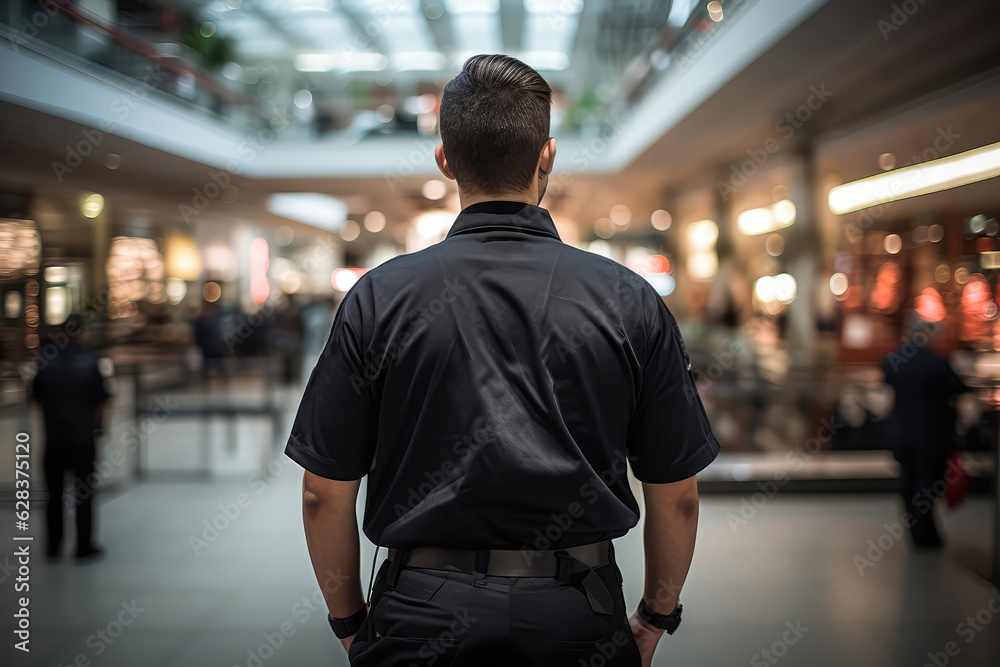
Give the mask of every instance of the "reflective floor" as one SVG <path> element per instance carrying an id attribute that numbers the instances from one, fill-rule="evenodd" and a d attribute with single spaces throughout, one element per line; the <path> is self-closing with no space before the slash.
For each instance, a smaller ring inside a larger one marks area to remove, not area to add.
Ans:
<path id="1" fill-rule="evenodd" d="M 893 536 L 899 510 L 892 496 L 781 495 L 764 503 L 752 517 L 739 495 L 704 497 L 696 559 L 684 592 L 685 620 L 679 634 L 662 640 L 654 665 L 761 665 L 850 666 L 997 665 L 1000 621 L 989 609 L 991 594 L 1000 598 L 998 590 L 974 573 L 987 567 L 989 505 L 979 498 L 943 518 L 950 542 L 943 552 L 919 555 Z M 306 552 L 299 510 L 300 469 L 283 458 L 267 479 L 247 476 L 235 481 L 147 481 L 101 499 L 99 533 L 108 555 L 84 566 L 67 559 L 51 564 L 36 556 L 31 565 L 32 650 L 29 657 L 11 649 L 12 561 L 4 563 L 4 664 L 196 666 L 347 665 L 347 658 L 329 630 Z M 640 533 L 636 529 L 616 544 L 630 606 L 637 604 L 642 580 Z M 365 545 L 364 566 L 366 582 L 373 551 Z M 2 526 L 12 526 L 10 507 L 5 505 Z"/>

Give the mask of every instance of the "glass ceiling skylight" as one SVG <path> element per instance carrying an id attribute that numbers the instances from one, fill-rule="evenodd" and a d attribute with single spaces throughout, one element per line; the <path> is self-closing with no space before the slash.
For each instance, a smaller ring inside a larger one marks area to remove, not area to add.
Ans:
<path id="1" fill-rule="evenodd" d="M 564 54 L 567 58 L 571 55 L 579 23 L 579 15 L 553 14 L 529 14 L 525 19 L 525 31 L 522 43 L 522 50 L 529 53 L 556 52 Z"/>
<path id="2" fill-rule="evenodd" d="M 324 16 L 305 16 L 291 15 L 281 20 L 281 24 L 289 33 L 299 36 L 303 46 L 320 50 L 338 50 L 351 49 L 356 50 L 354 30 L 346 18 L 338 14 L 329 14 Z"/>
<path id="3" fill-rule="evenodd" d="M 501 30 L 499 16 L 495 13 L 463 13 L 451 17 L 452 29 L 457 50 L 457 65 L 461 65 L 469 56 L 485 53 L 499 53 L 503 51 Z"/>

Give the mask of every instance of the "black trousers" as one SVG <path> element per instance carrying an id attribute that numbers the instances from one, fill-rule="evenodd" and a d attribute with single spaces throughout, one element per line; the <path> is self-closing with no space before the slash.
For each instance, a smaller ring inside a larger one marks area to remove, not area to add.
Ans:
<path id="1" fill-rule="evenodd" d="M 903 452 L 898 457 L 900 465 L 900 489 L 903 499 L 905 510 L 912 515 L 911 537 L 915 545 L 929 547 L 940 545 L 943 541 L 938 530 L 934 514 L 934 504 L 945 487 L 944 479 L 947 463 L 947 455 L 929 448 L 923 450 L 912 448 Z"/>
<path id="2" fill-rule="evenodd" d="M 593 569 L 611 594 L 613 609 L 611 614 L 595 613 L 582 587 L 550 577 L 515 577 L 487 576 L 403 567 L 394 586 L 388 580 L 388 561 L 380 569 L 373 588 L 370 613 L 356 635 L 349 652 L 351 667 L 408 667 L 420 665 L 447 667 L 592 667 L 639 667 L 642 659 L 627 620 L 618 567 L 615 563 Z"/>
<path id="3" fill-rule="evenodd" d="M 95 459 L 95 447 L 93 443 L 74 444 L 48 442 L 46 446 L 43 465 L 48 496 L 46 515 L 47 536 L 46 545 L 48 555 L 54 556 L 58 555 L 64 532 L 64 508 L 63 496 L 66 472 L 72 473 L 74 486 L 73 501 L 75 512 L 77 553 L 85 553 L 93 549 L 93 489 L 89 488 L 87 478 L 93 472 Z"/>

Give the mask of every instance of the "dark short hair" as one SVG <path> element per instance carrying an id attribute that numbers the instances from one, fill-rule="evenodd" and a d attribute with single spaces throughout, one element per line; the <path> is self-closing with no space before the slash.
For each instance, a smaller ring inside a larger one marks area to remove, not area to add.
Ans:
<path id="1" fill-rule="evenodd" d="M 464 191 L 480 193 L 495 193 L 524 190 L 529 188 L 534 177 L 540 151 L 549 137 L 551 99 L 552 93 L 550 86 L 535 70 L 515 58 L 504 55 L 477 55 L 466 61 L 461 72 L 445 86 L 440 107 L 440 129 L 445 156 L 451 171 Z"/>

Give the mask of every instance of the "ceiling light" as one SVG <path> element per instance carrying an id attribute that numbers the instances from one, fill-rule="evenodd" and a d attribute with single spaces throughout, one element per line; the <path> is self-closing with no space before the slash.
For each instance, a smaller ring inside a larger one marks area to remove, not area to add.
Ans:
<path id="1" fill-rule="evenodd" d="M 268 197 L 266 208 L 270 213 L 329 231 L 337 231 L 346 219 L 347 207 L 341 200 L 319 193 L 275 193 Z"/>
<path id="2" fill-rule="evenodd" d="M 902 238 L 897 234 L 888 234 L 884 240 L 884 248 L 887 253 L 892 254 L 898 254 L 902 248 Z"/>
<path id="3" fill-rule="evenodd" d="M 625 204 L 616 204 L 610 210 L 609 217 L 615 225 L 622 226 L 628 225 L 631 220 L 632 214 L 631 210 Z"/>
<path id="4" fill-rule="evenodd" d="M 349 268 L 341 268 L 335 270 L 331 276 L 331 283 L 337 290 L 346 292 L 352 288 L 357 282 L 360 276 L 359 271 Z"/>
<path id="5" fill-rule="evenodd" d="M 349 242 L 356 240 L 360 235 L 361 228 L 357 222 L 349 219 L 344 222 L 340 229 L 340 235 L 343 240 Z"/>
<path id="6" fill-rule="evenodd" d="M 785 272 L 774 277 L 774 293 L 777 300 L 786 305 L 791 303 L 795 298 L 797 286 L 793 276 Z"/>
<path id="7" fill-rule="evenodd" d="M 988 179 L 1000 175 L 1000 142 L 954 155 L 898 169 L 835 187 L 829 192 L 828 205 L 831 212 L 840 215 L 873 206 L 940 191 Z"/>
<path id="8" fill-rule="evenodd" d="M 772 302 L 775 298 L 775 291 L 774 278 L 770 276 L 765 276 L 760 278 L 755 282 L 754 291 L 756 298 L 765 303 Z"/>
<path id="9" fill-rule="evenodd" d="M 337 70 L 346 72 L 357 71 L 382 71 L 388 64 L 388 58 L 380 53 L 345 51 L 341 52 L 327 53 L 303 53 L 296 56 L 294 66 L 296 70 L 304 72 L 323 72 Z"/>
<path id="10" fill-rule="evenodd" d="M 496 13 L 499 9 L 499 0 L 447 0 L 445 3 L 450 13 L 458 15 L 462 14 L 483 13 Z"/>
<path id="11" fill-rule="evenodd" d="M 531 14 L 563 15 L 578 14 L 583 8 L 584 4 L 583 0 L 525 0 L 524 5 L 525 10 Z"/>
<path id="12" fill-rule="evenodd" d="M 386 217 L 381 211 L 373 210 L 366 214 L 363 220 L 364 227 L 368 232 L 376 233 L 384 229 L 386 222 Z"/>
<path id="13" fill-rule="evenodd" d="M 308 90 L 298 90 L 293 96 L 293 102 L 296 107 L 300 109 L 307 109 L 312 103 L 313 98 L 312 93 Z"/>
<path id="14" fill-rule="evenodd" d="M 703 220 L 689 224 L 687 231 L 688 242 L 694 250 L 702 250 L 712 248 L 717 241 L 719 232 L 718 227 L 714 221 L 710 220 Z"/>
<path id="15" fill-rule="evenodd" d="M 103 210 L 105 205 L 105 201 L 102 195 L 94 193 L 89 195 L 82 200 L 81 205 L 81 211 L 84 216 L 88 218 L 96 218 Z"/>
<path id="16" fill-rule="evenodd" d="M 652 212 L 650 219 L 652 227 L 659 231 L 665 231 L 669 229 L 672 223 L 672 216 L 667 210 L 659 209 Z"/>
<path id="17" fill-rule="evenodd" d="M 534 51 L 521 54 L 520 59 L 527 64 L 537 70 L 565 70 L 569 65 L 569 58 L 566 53 L 559 51 Z"/>
<path id="18" fill-rule="evenodd" d="M 785 199 L 769 206 L 745 211 L 737 216 L 737 227 L 744 234 L 750 236 L 768 233 L 787 227 L 794 223 L 796 215 L 796 209 L 794 203 L 789 200 Z"/>
<path id="19" fill-rule="evenodd" d="M 448 59 L 441 53 L 434 51 L 426 52 L 401 52 L 393 54 L 392 59 L 394 69 L 398 71 L 437 71 L 443 68 Z"/>
<path id="20" fill-rule="evenodd" d="M 829 287 L 832 294 L 838 297 L 843 296 L 847 291 L 849 284 L 847 276 L 843 273 L 838 272 L 832 275 L 829 281 Z"/>
<path id="21" fill-rule="evenodd" d="M 445 196 L 447 191 L 447 187 L 445 183 L 438 179 L 431 179 L 424 183 L 421 190 L 424 197 L 430 200 L 438 200 Z"/>

